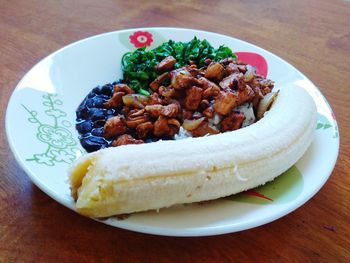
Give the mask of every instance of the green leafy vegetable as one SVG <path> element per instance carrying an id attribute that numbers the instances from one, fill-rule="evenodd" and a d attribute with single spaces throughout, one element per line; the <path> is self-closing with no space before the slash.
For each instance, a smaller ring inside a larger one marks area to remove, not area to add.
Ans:
<path id="1" fill-rule="evenodd" d="M 195 37 L 190 42 L 177 42 L 170 40 L 152 50 L 147 51 L 145 47 L 137 49 L 133 52 L 129 52 L 124 55 L 122 59 L 123 74 L 124 82 L 140 94 L 149 95 L 149 84 L 160 74 L 155 69 L 156 65 L 165 58 L 172 55 L 176 60 L 175 68 L 181 67 L 187 64 L 191 61 L 195 62 L 200 67 L 205 66 L 205 60 L 210 59 L 217 61 L 229 57 L 237 58 L 231 49 L 223 45 L 216 49 L 210 45 L 210 43 L 206 40 L 200 40 Z"/>

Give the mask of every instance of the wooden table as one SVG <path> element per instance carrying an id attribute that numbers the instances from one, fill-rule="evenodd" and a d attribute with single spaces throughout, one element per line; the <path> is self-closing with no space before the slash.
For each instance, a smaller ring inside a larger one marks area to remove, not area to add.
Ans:
<path id="1" fill-rule="evenodd" d="M 218 236 L 197 238 L 179 238 L 155 236 L 136 233 L 107 226 L 81 216 L 60 205 L 33 185 L 22 169 L 18 166 L 8 146 L 3 128 L 0 133 L 0 262 L 186 262 L 280 262 L 284 261 L 301 262 L 350 262 L 350 127 L 349 123 L 350 86 L 349 82 L 350 60 L 350 3 L 346 1 L 311 0 L 307 1 L 192 1 L 98 1 L 92 0 L 62 1 L 17 0 L 7 1 L 1 0 L 0 5 L 0 121 L 4 126 L 4 115 L 9 96 L 22 76 L 40 59 L 71 42 L 99 33 L 133 27 L 162 26 L 189 27 L 226 34 L 245 40 L 267 49 L 287 60 L 308 76 L 321 90 L 333 107 L 339 123 L 341 143 L 339 158 L 331 177 L 319 193 L 303 206 L 292 213 L 270 224 L 242 232 Z"/>

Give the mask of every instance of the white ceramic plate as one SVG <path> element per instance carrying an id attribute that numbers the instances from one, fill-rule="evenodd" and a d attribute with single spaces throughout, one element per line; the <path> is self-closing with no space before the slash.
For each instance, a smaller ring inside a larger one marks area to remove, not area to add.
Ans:
<path id="1" fill-rule="evenodd" d="M 73 210 L 75 209 L 67 181 L 68 175 L 67 171 L 71 162 L 84 152 L 78 141 L 78 134 L 74 126 L 76 108 L 89 91 L 96 86 L 112 82 L 122 77 L 121 64 L 121 55 L 142 45 L 148 45 L 152 48 L 170 39 L 181 41 L 189 41 L 195 36 L 201 39 L 206 39 L 215 47 L 224 44 L 238 52 L 241 59 L 255 65 L 262 74 L 275 81 L 275 87 L 295 85 L 305 88 L 315 100 L 319 116 L 315 140 L 301 160 L 287 172 L 273 182 L 249 192 L 202 204 L 179 206 L 154 212 L 137 213 L 123 220 L 111 218 L 102 222 L 111 225 L 130 230 L 161 235 L 180 236 L 196 236 L 213 235 L 244 230 L 273 221 L 291 212 L 306 202 L 319 190 L 329 177 L 337 159 L 339 144 L 338 128 L 334 115 L 326 100 L 312 82 L 287 62 L 267 51 L 249 43 L 230 37 L 208 32 L 187 29 L 167 28 L 145 28 L 125 30 L 103 34 L 82 40 L 67 46 L 48 56 L 32 68 L 19 83 L 12 95 L 8 105 L 6 117 L 6 128 L 9 144 L 18 162 L 37 186 L 57 201 Z"/>

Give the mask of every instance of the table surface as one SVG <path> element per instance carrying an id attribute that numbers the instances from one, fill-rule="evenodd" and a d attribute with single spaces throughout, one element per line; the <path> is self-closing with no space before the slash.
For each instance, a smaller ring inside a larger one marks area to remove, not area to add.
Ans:
<path id="1" fill-rule="evenodd" d="M 339 157 L 332 175 L 320 192 L 299 209 L 281 219 L 263 226 L 237 233 L 208 237 L 177 238 L 147 235 L 110 227 L 80 216 L 51 199 L 34 185 L 19 166 L 10 152 L 4 129 L 0 131 L 0 262 L 107 262 L 119 259 L 120 262 L 170 262 L 174 261 L 189 262 L 275 261 L 312 262 L 345 262 L 350 259 L 350 153 L 349 96 L 350 46 L 350 1 L 311 0 L 307 1 L 214 1 L 147 1 L 100 1 L 91 0 L 63 1 L 18 0 L 4 1 L 0 2 L 0 120 L 3 126 L 7 102 L 18 81 L 39 60 L 56 50 L 74 41 L 99 33 L 128 28 L 155 26 L 165 26 L 193 28 L 226 34 L 258 45 L 280 56 L 298 68 L 317 85 L 333 107 L 339 124 L 341 144 Z"/>

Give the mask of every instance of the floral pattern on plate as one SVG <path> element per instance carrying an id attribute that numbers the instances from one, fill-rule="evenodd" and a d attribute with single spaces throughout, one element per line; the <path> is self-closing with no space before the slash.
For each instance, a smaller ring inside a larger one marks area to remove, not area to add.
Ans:
<path id="1" fill-rule="evenodd" d="M 58 108 L 63 104 L 62 100 L 58 99 L 56 94 L 48 94 L 50 93 L 42 95 L 44 109 L 41 110 L 48 116 L 51 117 L 52 123 L 43 123 L 39 118 L 39 113 L 35 110 L 31 110 L 26 106 L 22 104 L 22 106 L 29 116 L 28 121 L 38 126 L 36 136 L 39 141 L 47 145 L 46 151 L 39 153 L 34 153 L 32 157 L 25 160 L 30 161 L 34 161 L 42 165 L 53 166 L 59 162 L 72 163 L 76 158 L 75 153 L 77 149 L 77 143 L 72 134 L 67 128 L 72 125 L 70 121 L 63 118 L 67 116 L 67 113 Z"/>

